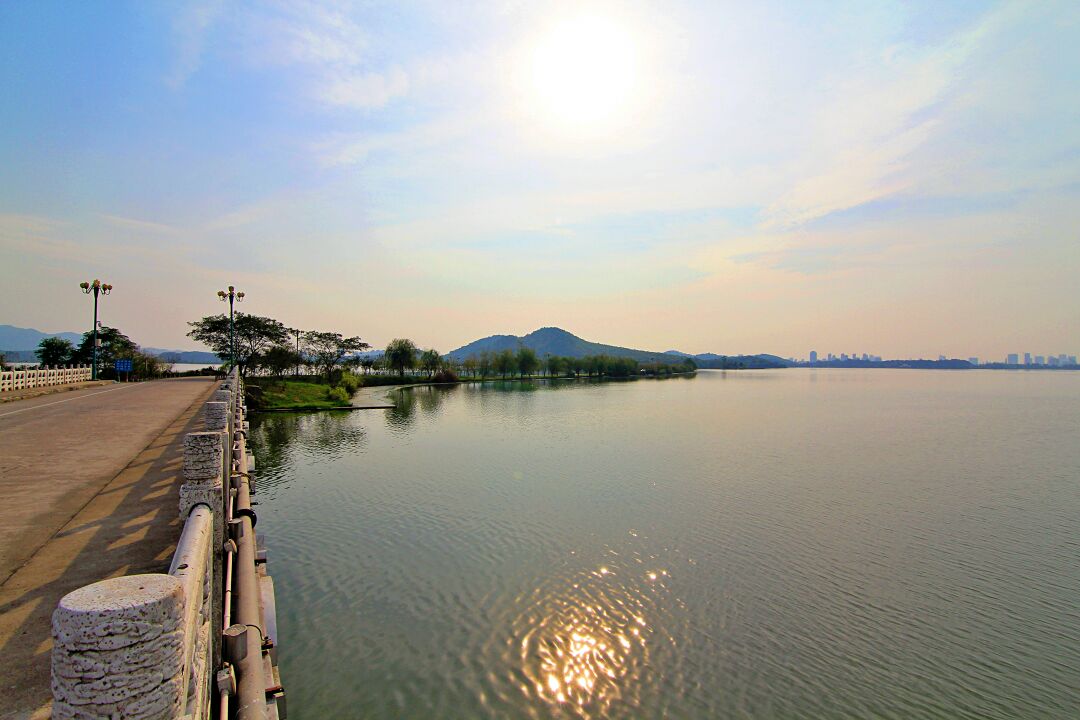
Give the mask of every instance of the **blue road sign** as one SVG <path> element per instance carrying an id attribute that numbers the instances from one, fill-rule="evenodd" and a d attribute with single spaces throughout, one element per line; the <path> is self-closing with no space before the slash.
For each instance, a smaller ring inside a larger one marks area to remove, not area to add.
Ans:
<path id="1" fill-rule="evenodd" d="M 115 370 L 118 372 L 132 372 L 132 359 L 116 359 L 115 362 Z"/>

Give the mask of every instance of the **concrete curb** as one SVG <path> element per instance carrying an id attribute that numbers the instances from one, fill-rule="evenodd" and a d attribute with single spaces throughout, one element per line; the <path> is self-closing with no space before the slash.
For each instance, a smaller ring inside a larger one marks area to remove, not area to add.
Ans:
<path id="1" fill-rule="evenodd" d="M 115 384 L 113 380 L 99 380 L 72 384 L 41 387 L 22 390 L 16 390 L 0 393 L 0 404 L 47 395 Z"/>

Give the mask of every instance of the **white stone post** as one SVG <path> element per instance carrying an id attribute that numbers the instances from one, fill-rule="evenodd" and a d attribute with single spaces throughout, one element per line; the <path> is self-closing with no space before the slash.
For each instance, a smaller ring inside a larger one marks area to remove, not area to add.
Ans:
<path id="1" fill-rule="evenodd" d="M 181 716 L 185 708 L 188 680 L 184 661 L 185 639 L 184 634 L 185 596 L 181 580 L 168 575 L 148 574 L 113 578 L 77 589 L 62 598 L 53 616 L 52 686 L 54 720 L 117 720 L 121 719 L 170 720 Z"/>
<path id="2" fill-rule="evenodd" d="M 225 516 L 224 500 L 227 489 L 227 479 L 224 473 L 228 437 L 226 432 L 197 432 L 186 435 L 184 445 L 183 474 L 185 482 L 180 489 L 179 509 L 181 518 L 185 523 L 194 505 L 205 504 L 213 514 L 212 563 L 212 604 L 211 609 L 212 627 L 217 627 L 223 616 L 222 607 L 223 577 L 222 552 L 225 536 L 224 520 Z M 220 641 L 219 632 L 211 632 L 212 644 L 212 668 L 220 665 Z"/>
<path id="3" fill-rule="evenodd" d="M 226 432 L 228 429 L 229 411 L 229 402 L 211 401 L 205 404 L 205 422 L 207 431 L 216 432 Z"/>

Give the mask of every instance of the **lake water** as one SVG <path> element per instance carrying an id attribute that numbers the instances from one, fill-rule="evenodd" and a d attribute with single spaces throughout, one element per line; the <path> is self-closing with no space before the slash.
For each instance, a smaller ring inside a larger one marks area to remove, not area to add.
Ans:
<path id="1" fill-rule="evenodd" d="M 260 531 L 266 532 L 277 593 L 282 667 L 291 718 L 1065 718 L 1080 714 L 1080 373 L 794 369 L 777 371 L 701 372 L 694 378 L 616 383 L 493 384 L 410 390 L 396 411 L 262 416 L 251 423 L 258 470 Z"/>

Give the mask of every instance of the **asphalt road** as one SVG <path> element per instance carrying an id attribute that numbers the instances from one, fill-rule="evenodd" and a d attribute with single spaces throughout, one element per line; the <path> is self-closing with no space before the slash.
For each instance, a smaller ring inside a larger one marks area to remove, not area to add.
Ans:
<path id="1" fill-rule="evenodd" d="M 166 572 L 181 529 L 177 505 L 185 433 L 203 429 L 201 406 L 217 383 L 209 379 L 193 378 L 84 389 L 0 405 L 0 720 L 45 720 L 51 713 L 50 669 L 51 645 L 51 614 L 62 596 L 76 588 L 117 575 Z"/>
<path id="2" fill-rule="evenodd" d="M 114 385 L 34 398 L 0 405 L 0 586 L 10 576 L 175 419 L 214 384 L 211 378 L 185 378 L 162 381 Z"/>

